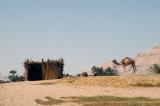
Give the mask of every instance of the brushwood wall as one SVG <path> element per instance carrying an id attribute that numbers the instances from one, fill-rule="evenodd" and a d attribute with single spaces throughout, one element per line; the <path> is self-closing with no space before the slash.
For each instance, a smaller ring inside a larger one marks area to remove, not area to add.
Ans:
<path id="1" fill-rule="evenodd" d="M 40 80 L 44 80 L 59 79 L 63 78 L 63 71 L 64 65 L 64 61 L 63 59 L 53 60 L 48 59 L 47 61 L 44 61 L 43 58 L 41 62 L 32 61 L 28 59 L 24 62 L 25 74 L 24 72 L 25 80 L 31 81 Z"/>

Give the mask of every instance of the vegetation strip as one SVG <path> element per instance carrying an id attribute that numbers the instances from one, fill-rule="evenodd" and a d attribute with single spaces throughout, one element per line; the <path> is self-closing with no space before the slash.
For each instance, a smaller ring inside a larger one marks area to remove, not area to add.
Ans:
<path id="1" fill-rule="evenodd" d="M 123 97 L 107 96 L 95 96 L 91 97 L 62 97 L 58 99 L 57 99 L 50 97 L 45 97 L 47 100 L 36 99 L 35 101 L 37 104 L 46 105 L 56 105 L 65 103 L 70 102 L 79 104 L 85 106 L 103 106 L 101 105 L 115 106 L 119 105 L 120 106 L 159 106 L 160 104 L 160 98 L 155 98 L 157 99 L 153 98 L 139 97 L 131 97 L 133 98 Z"/>

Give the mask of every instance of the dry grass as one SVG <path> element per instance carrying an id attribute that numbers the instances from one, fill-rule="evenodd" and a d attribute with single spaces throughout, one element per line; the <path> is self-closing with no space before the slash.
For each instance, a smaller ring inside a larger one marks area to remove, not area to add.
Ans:
<path id="1" fill-rule="evenodd" d="M 40 99 L 36 99 L 35 101 L 37 104 L 46 105 L 57 105 L 65 102 L 63 100 L 55 99 L 54 99 L 50 97 L 46 97 L 44 98 L 48 100 L 45 101 Z"/>
<path id="2" fill-rule="evenodd" d="M 64 103 L 71 102 L 79 104 L 83 106 L 105 106 L 103 105 L 110 106 L 159 106 L 160 104 L 160 99 L 154 99 L 142 97 L 129 98 L 125 97 L 121 97 L 107 96 L 96 96 L 92 97 L 62 97 L 59 99 L 54 99 L 50 97 L 46 97 L 47 101 L 45 101 L 37 99 L 36 102 L 37 103 L 43 105 L 51 105 L 60 104 Z"/>
<path id="3" fill-rule="evenodd" d="M 84 78 L 86 77 L 74 78 L 67 78 L 60 80 L 59 80 L 56 82 L 45 83 L 45 82 L 40 84 L 44 85 L 61 84 L 65 85 L 78 86 L 95 86 L 112 87 L 160 87 L 160 76 L 158 75 L 153 76 L 154 75 L 150 76 L 113 76 L 97 77 L 90 77 Z"/>

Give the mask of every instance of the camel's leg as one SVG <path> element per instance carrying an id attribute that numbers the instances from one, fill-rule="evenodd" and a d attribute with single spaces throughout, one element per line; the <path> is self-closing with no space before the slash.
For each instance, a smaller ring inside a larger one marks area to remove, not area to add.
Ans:
<path id="1" fill-rule="evenodd" d="M 136 65 L 134 68 L 135 72 L 136 75 L 137 70 Z"/>
<path id="2" fill-rule="evenodd" d="M 137 67 L 133 66 L 133 71 L 132 76 L 135 72 L 135 75 L 137 70 L 136 68 Z"/>
<path id="3" fill-rule="evenodd" d="M 123 70 L 125 73 L 125 65 L 123 65 Z"/>
<path id="4" fill-rule="evenodd" d="M 134 69 L 132 75 L 135 73 Z"/>
<path id="5" fill-rule="evenodd" d="M 133 70 L 133 71 L 132 75 L 137 72 L 136 71 L 135 61 L 132 61 L 131 65 Z"/>

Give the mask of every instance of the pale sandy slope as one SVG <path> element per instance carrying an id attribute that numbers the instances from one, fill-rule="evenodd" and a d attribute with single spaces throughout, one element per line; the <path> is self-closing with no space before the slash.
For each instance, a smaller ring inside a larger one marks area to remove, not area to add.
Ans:
<path id="1" fill-rule="evenodd" d="M 135 57 L 131 57 L 135 60 L 137 69 L 137 74 L 140 75 L 148 75 L 153 73 L 150 71 L 150 67 L 154 64 L 160 64 L 160 46 L 158 46 L 153 48 L 152 48 L 142 53 L 137 54 Z M 99 66 L 99 67 L 103 67 L 105 70 L 107 67 L 111 67 L 113 69 L 118 71 L 119 75 L 131 75 L 132 71 L 130 71 L 131 69 L 131 67 L 126 67 L 126 69 L 127 73 L 124 73 L 122 67 L 120 66 L 118 66 L 112 63 L 112 61 L 109 61 L 105 63 Z"/>
<path id="2" fill-rule="evenodd" d="M 88 84 L 93 84 L 89 82 L 88 83 L 83 81 L 88 80 L 95 82 L 95 80 L 101 81 L 98 79 L 101 79 L 98 77 L 97 79 L 93 78 L 89 78 L 85 79 L 86 78 L 79 79 L 76 81 L 80 81 L 77 84 L 80 84 L 82 83 L 82 86 L 80 86 L 76 85 L 76 83 L 70 84 L 68 84 L 73 82 L 70 81 L 74 81 L 75 80 L 67 80 L 67 82 L 66 84 L 66 80 L 58 80 L 46 81 L 26 82 L 21 82 L 6 84 L 1 84 L 0 87 L 0 106 L 38 106 L 40 105 L 36 104 L 35 99 L 43 99 L 48 96 L 56 98 L 62 97 L 79 96 L 94 96 L 101 95 L 118 96 L 135 97 L 139 96 L 155 98 L 160 98 L 160 88 L 152 87 L 140 87 L 142 88 L 134 87 L 110 87 L 98 85 L 91 86 Z M 68 104 L 64 104 L 62 105 L 75 106 L 79 104 L 69 103 Z M 103 77 L 101 78 L 103 79 L 107 79 L 107 78 Z M 45 85 L 40 84 L 40 83 L 44 83 Z M 109 81 L 111 78 L 108 79 Z M 160 79 L 156 80 L 159 81 L 159 80 Z"/>

